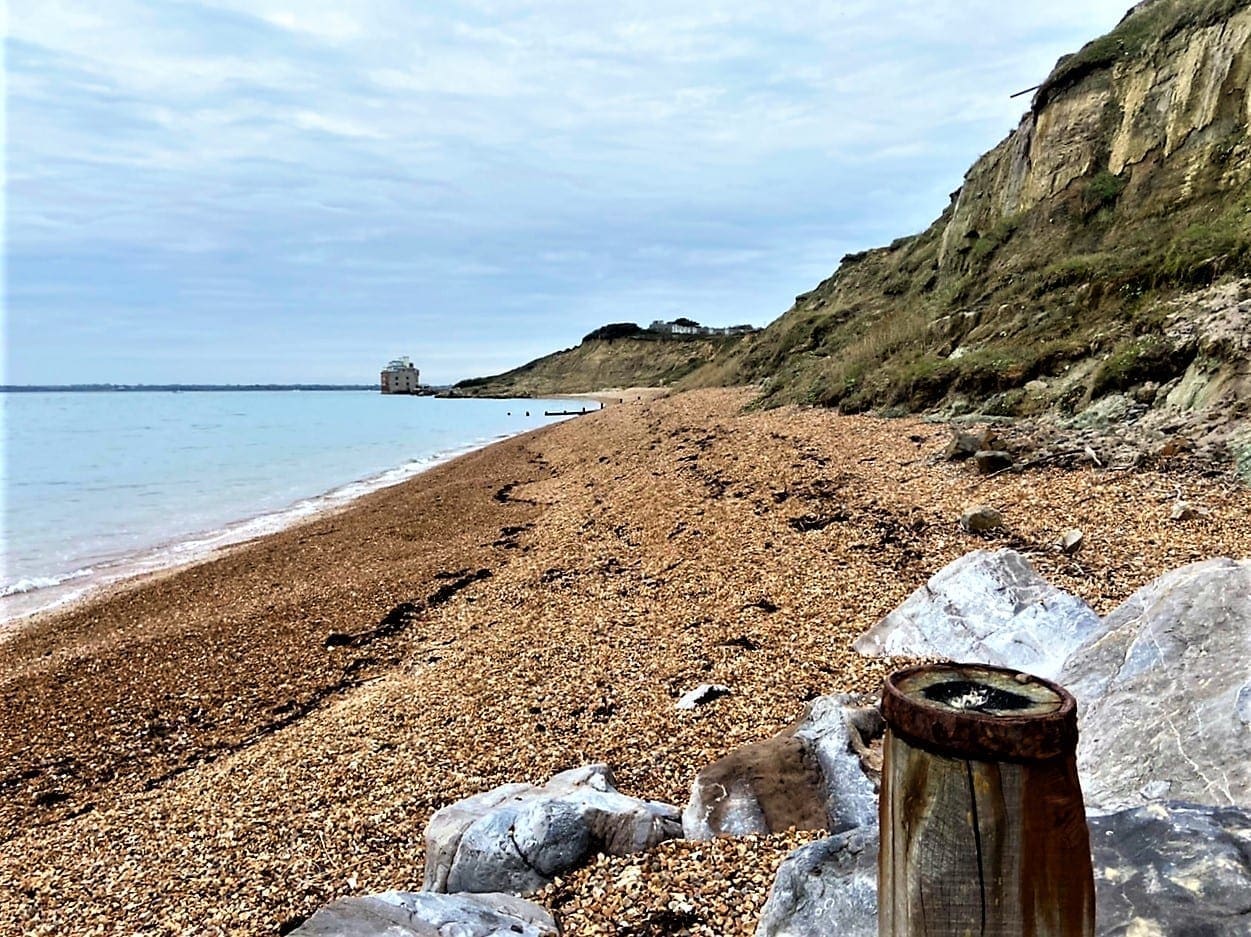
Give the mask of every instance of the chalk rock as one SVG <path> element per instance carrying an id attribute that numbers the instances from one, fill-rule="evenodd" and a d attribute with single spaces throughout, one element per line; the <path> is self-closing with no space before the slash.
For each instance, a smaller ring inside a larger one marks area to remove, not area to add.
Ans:
<path id="1" fill-rule="evenodd" d="M 1248 937 L 1247 911 L 1251 889 L 1251 815 L 1245 809 L 1201 807 L 1182 804 L 1156 804 L 1089 818 L 1096 890 L 1096 937 L 1199 937 Z M 877 833 L 876 824 L 803 846 L 791 853 L 779 868 L 756 931 L 756 937 L 876 937 L 876 869 Z"/>
<path id="2" fill-rule="evenodd" d="M 1066 555 L 1071 555 L 1077 552 L 1084 545 L 1084 533 L 1080 529 L 1072 528 L 1062 533 L 1055 543 L 1055 547 L 1062 553 Z"/>
<path id="3" fill-rule="evenodd" d="M 1101 937 L 1128 935 L 1204 935 L 1208 937 L 1245 937 L 1251 933 L 1251 816 L 1245 809 L 1205 808 L 1179 804 L 1154 804 L 1089 820 L 1096 881 L 1097 934 Z"/>
<path id="4" fill-rule="evenodd" d="M 607 765 L 595 764 L 559 773 L 543 786 L 509 784 L 444 807 L 433 815 L 426 830 L 426 865 L 423 889 L 438 892 L 502 892 L 519 895 L 532 894 L 558 875 L 581 865 L 597 853 L 623 855 L 643 850 L 681 834 L 680 816 L 674 806 L 624 796 L 617 791 Z"/>
<path id="5" fill-rule="evenodd" d="M 1170 519 L 1177 522 L 1184 522 L 1200 517 L 1205 517 L 1209 515 L 1209 510 L 1202 508 L 1198 508 L 1184 501 L 1176 501 L 1170 512 Z"/>
<path id="6" fill-rule="evenodd" d="M 693 839 L 710 839 L 716 836 L 779 832 L 789 828 L 840 831 L 871 823 L 876 816 L 875 780 L 864 770 L 867 761 L 871 772 L 875 755 L 870 746 L 873 739 L 881 736 L 885 727 L 876 706 L 866 706 L 850 695 L 819 697 L 808 704 L 804 715 L 785 731 L 772 738 L 738 748 L 698 773 L 682 819 L 684 836 Z"/>
<path id="7" fill-rule="evenodd" d="M 1001 513 L 993 507 L 985 505 L 967 507 L 961 515 L 960 524 L 963 529 L 970 532 L 983 532 L 997 529 L 1003 527 L 1003 518 Z"/>
<path id="8" fill-rule="evenodd" d="M 1163 575 L 1142 588 L 1108 616 L 1100 630 L 1069 656 L 1058 678 L 1083 704 L 1078 763 L 1087 802 L 1107 806 L 1134 805 L 1165 791 L 1170 799 L 1219 805 L 1251 803 L 1251 561 L 1220 558 L 1189 565 Z"/>
<path id="9" fill-rule="evenodd" d="M 552 916 L 542 907 L 514 896 L 501 894 L 451 895 L 426 892 L 410 893 L 392 891 L 369 896 L 343 898 L 323 907 L 291 934 L 303 937 L 451 937 L 554 937 L 559 933 Z"/>
<path id="10" fill-rule="evenodd" d="M 1080 599 L 1054 587 L 1037 575 L 1027 560 L 1011 549 L 972 551 L 941 570 L 853 644 L 856 650 L 867 656 L 939 657 L 964 662 L 979 662 L 1015 669 L 1054 679 L 1068 654 L 1101 628 L 1098 616 Z"/>
<path id="11" fill-rule="evenodd" d="M 702 684 L 680 697 L 675 707 L 680 710 L 692 710 L 698 707 L 714 701 L 732 692 L 729 687 L 721 685 Z"/>
<path id="12" fill-rule="evenodd" d="M 757 927 L 756 937 L 877 937 L 876 899 L 878 838 L 874 826 L 829 837 L 796 849 L 780 865 Z"/>

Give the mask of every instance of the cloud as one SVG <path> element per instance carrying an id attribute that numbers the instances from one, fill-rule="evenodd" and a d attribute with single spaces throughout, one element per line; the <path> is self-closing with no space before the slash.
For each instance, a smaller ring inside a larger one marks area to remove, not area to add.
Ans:
<path id="1" fill-rule="evenodd" d="M 9 41 L 8 334 L 10 381 L 53 381 L 67 364 L 90 380 L 319 380 L 373 374 L 380 359 L 429 351 L 431 379 L 448 380 L 569 344 L 604 321 L 683 313 L 711 323 L 767 322 L 832 269 L 840 254 L 916 230 L 936 215 L 970 161 L 1009 131 L 1026 104 L 1007 95 L 1041 80 L 1056 57 L 1116 23 L 1124 0 L 1011 6 L 991 2 L 720 3 L 709 0 L 621 0 L 611 5 L 558 0 L 360 0 L 350 5 L 312 0 L 103 0 L 91 5 L 47 0 L 12 10 Z M 171 315 L 205 332 L 193 363 L 177 361 L 187 343 L 172 336 Z M 116 319 L 110 341 L 75 339 L 102 317 Z M 140 359 L 143 373 L 117 373 Z"/>

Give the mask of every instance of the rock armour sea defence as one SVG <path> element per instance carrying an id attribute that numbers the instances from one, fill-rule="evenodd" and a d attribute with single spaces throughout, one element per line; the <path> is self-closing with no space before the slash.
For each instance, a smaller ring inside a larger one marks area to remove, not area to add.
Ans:
<path id="1" fill-rule="evenodd" d="M 451 895 L 423 893 L 386 892 L 375 895 L 340 899 L 322 909 L 291 933 L 297 937 L 555 937 L 559 932 L 554 919 L 545 909 L 531 902 L 505 894 Z"/>
<path id="2" fill-rule="evenodd" d="M 1247 899 L 1251 892 L 1251 815 L 1244 810 L 1175 804 L 1157 804 L 1089 818 L 1096 889 L 1096 937 L 1245 937 L 1249 932 Z M 874 937 L 878 934 L 876 872 L 878 840 L 875 826 L 812 843 L 796 850 L 782 863 L 759 922 L 755 937 Z"/>
<path id="3" fill-rule="evenodd" d="M 1037 574 L 1027 559 L 1009 548 L 992 551 L 977 550 L 939 570 L 919 589 L 854 643 L 855 649 L 866 656 L 935 657 L 1014 668 L 1054 680 L 1068 655 L 1099 628 L 1099 618 L 1083 600 L 1054 587 Z"/>
<path id="4" fill-rule="evenodd" d="M 682 834 L 678 810 L 669 805 L 627 797 L 617 791 L 607 765 L 595 764 L 559 773 L 544 785 L 508 784 L 442 808 L 432 816 L 426 831 L 426 865 L 423 889 L 435 892 L 501 892 L 518 895 L 533 894 L 558 875 L 579 866 L 596 853 L 619 855 L 640 851 Z"/>
<path id="5" fill-rule="evenodd" d="M 1057 679 L 1077 696 L 1080 707 L 1079 769 L 1087 802 L 1114 808 L 1167 798 L 1214 805 L 1251 803 L 1251 560 L 1214 559 L 1176 569 L 1143 587 L 1102 621 L 1079 599 L 1049 585 L 1013 550 L 971 552 L 942 570 L 854 643 L 860 653 L 987 663 Z"/>
<path id="6" fill-rule="evenodd" d="M 1170 798 L 1215 805 L 1251 803 L 1251 560 L 1213 559 L 1176 569 L 1146 585 L 1105 619 L 1099 632 L 1068 656 L 1059 678 L 1084 705 L 1079 767 L 1088 802 L 1112 805 L 1141 803 L 1142 799 Z"/>
<path id="7" fill-rule="evenodd" d="M 843 831 L 874 822 L 877 808 L 875 782 L 863 766 L 867 760 L 871 765 L 876 754 L 869 745 L 884 732 L 884 724 L 876 706 L 849 695 L 816 698 L 807 705 L 804 715 L 788 729 L 770 739 L 742 746 L 698 773 L 682 821 L 687 839 L 708 839 L 722 835 L 766 834 L 790 829 Z"/>

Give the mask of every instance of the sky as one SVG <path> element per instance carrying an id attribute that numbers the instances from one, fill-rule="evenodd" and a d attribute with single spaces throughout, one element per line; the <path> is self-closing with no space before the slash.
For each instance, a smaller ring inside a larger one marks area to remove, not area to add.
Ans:
<path id="1" fill-rule="evenodd" d="M 11 5 L 5 42 L 4 369 L 0 383 L 372 383 L 387 360 L 407 353 L 431 384 L 494 373 L 572 344 L 600 324 L 685 316 L 710 325 L 767 324 L 836 268 L 840 256 L 921 230 L 940 213 L 971 163 L 1015 127 L 1030 98 L 1008 96 L 1041 81 L 1059 56 L 1115 26 L 1130 0 L 820 2 L 692 0 L 424 0 L 41 0 Z"/>

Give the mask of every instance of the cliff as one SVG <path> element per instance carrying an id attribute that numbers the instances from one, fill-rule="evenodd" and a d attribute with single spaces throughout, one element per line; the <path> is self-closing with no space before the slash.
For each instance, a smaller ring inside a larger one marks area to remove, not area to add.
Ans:
<path id="1" fill-rule="evenodd" d="M 1251 396 L 1251 280 L 1239 280 L 1251 274 L 1251 3 L 1246 0 L 1150 0 L 1133 8 L 1115 30 L 1057 63 L 1014 132 L 972 166 L 943 214 L 924 232 L 844 259 L 838 269 L 765 330 L 685 380 L 687 386 L 761 382 L 767 403 L 808 402 L 855 410 L 895 408 L 1019 414 L 1081 411 L 1106 395 L 1126 392 L 1183 410 L 1221 406 L 1245 416 Z"/>
<path id="2" fill-rule="evenodd" d="M 614 330 L 628 331 L 623 327 L 607 326 L 590 334 L 576 347 L 556 352 L 495 376 L 469 379 L 455 385 L 451 394 L 458 396 L 513 397 L 534 397 L 553 394 L 590 392 L 610 388 L 670 386 L 701 367 L 722 361 L 743 339 L 739 336 L 691 337 L 666 337 L 630 326 L 627 334 L 618 334 Z"/>

